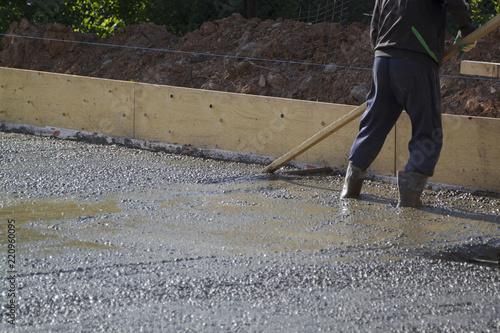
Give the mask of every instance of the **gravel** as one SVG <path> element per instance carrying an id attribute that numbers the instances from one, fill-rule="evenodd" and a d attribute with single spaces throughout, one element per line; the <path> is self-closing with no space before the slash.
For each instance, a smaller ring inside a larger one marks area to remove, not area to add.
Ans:
<path id="1" fill-rule="evenodd" d="M 132 149 L 110 145 L 100 145 L 0 132 L 0 219 L 6 225 L 8 220 L 15 220 L 16 239 L 15 268 L 15 298 L 8 294 L 11 275 L 0 276 L 3 298 L 0 331 L 13 329 L 6 305 L 12 299 L 16 306 L 15 324 L 19 330 L 43 332 L 80 331 L 161 332 L 165 331 L 248 332 L 303 332 L 314 331 L 385 332 L 389 331 L 500 332 L 499 260 L 500 254 L 500 196 L 493 194 L 481 196 L 450 190 L 425 190 L 422 210 L 396 208 L 397 190 L 392 182 L 366 181 L 361 200 L 342 200 L 338 198 L 343 178 L 338 174 L 299 176 L 286 174 L 264 175 L 260 173 L 261 165 L 226 162 Z M 8 272 L 7 227 L 1 229 L 4 271 Z"/>

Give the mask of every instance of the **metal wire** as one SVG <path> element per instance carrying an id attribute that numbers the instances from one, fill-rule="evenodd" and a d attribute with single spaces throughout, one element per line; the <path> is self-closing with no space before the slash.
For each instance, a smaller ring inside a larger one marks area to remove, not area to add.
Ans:
<path id="1" fill-rule="evenodd" d="M 152 51 L 169 53 L 182 54 L 197 55 L 213 57 L 236 59 L 280 63 L 286 64 L 301 65 L 325 67 L 332 67 L 340 69 L 353 70 L 358 70 L 371 71 L 372 68 L 336 65 L 332 64 L 317 63 L 305 61 L 291 61 L 279 59 L 273 59 L 237 56 L 229 54 L 217 54 L 201 52 L 183 51 L 169 49 L 141 47 L 135 46 L 110 44 L 106 43 L 88 42 L 39 37 L 27 36 L 8 34 L 0 34 L 0 36 L 9 37 L 32 39 L 46 41 L 53 41 L 67 43 L 73 43 L 90 45 L 108 47 L 122 48 L 126 49 Z M 479 77 L 463 76 L 441 75 L 443 77 L 467 79 L 500 82 L 500 79 Z"/>

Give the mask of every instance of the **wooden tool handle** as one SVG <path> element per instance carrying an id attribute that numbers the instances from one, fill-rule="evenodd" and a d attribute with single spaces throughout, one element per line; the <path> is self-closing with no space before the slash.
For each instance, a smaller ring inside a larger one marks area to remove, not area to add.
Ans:
<path id="1" fill-rule="evenodd" d="M 494 17 L 483 25 L 468 35 L 452 46 L 445 51 L 442 61 L 445 62 L 452 58 L 455 55 L 459 54 L 460 50 L 458 49 L 460 45 L 462 45 L 470 43 L 474 43 L 487 34 L 500 26 L 500 14 Z"/>

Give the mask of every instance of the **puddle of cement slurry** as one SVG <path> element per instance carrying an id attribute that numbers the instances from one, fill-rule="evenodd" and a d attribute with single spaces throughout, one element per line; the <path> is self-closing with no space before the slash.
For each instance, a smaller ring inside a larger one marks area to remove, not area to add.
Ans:
<path id="1" fill-rule="evenodd" d="M 412 249 L 424 246 L 452 245 L 479 238 L 486 240 L 500 238 L 500 199 L 496 197 L 478 197 L 465 193 L 449 191 L 425 191 L 423 200 L 426 206 L 421 210 L 395 208 L 398 193 L 394 185 L 369 181 L 365 183 L 361 200 L 338 200 L 343 178 L 335 175 L 305 176 L 260 174 L 261 166 L 219 162 L 109 146 L 102 146 L 12 134 L 0 133 L 0 141 L 8 169 L 1 172 L 4 190 L 0 200 L 0 220 L 15 219 L 19 228 L 18 237 L 23 242 L 20 251 L 29 250 L 35 257 L 59 251 L 95 251 L 110 250 L 145 255 L 150 258 L 160 257 L 165 253 L 175 257 L 305 250 L 333 250 L 364 246 L 376 248 L 399 248 Z"/>
<path id="2" fill-rule="evenodd" d="M 406 250 L 401 252 L 401 257 L 411 254 L 413 249 L 425 246 L 451 245 L 473 238 L 481 237 L 485 239 L 499 237 L 499 200 L 487 199 L 481 210 L 468 209 L 474 198 L 440 198 L 440 207 L 429 206 L 421 210 L 395 208 L 396 198 L 396 187 L 368 181 L 361 200 L 338 200 L 338 191 L 342 181 L 340 177 L 313 177 L 267 176 L 258 174 L 231 179 L 220 179 L 204 183 L 182 184 L 170 184 L 167 188 L 104 196 L 90 200 L 82 200 L 77 196 L 48 199 L 33 199 L 21 204 L 5 206 L 0 212 L 0 219 L 16 218 L 20 242 L 36 256 L 44 256 L 62 251 L 93 251 L 112 250 L 120 252 L 137 251 L 151 259 L 164 258 L 166 252 L 176 257 L 182 257 L 306 250 L 342 250 L 362 246 L 374 248 L 398 247 Z M 382 252 L 379 259 L 386 258 Z"/>
<path id="3" fill-rule="evenodd" d="M 487 216 L 471 221 L 466 214 L 457 215 L 450 211 L 440 211 L 435 209 L 413 210 L 401 210 L 394 207 L 395 199 L 378 196 L 379 187 L 367 185 L 368 193 L 372 192 L 376 195 L 368 194 L 366 200 L 340 202 L 335 198 L 339 195 L 325 179 L 298 179 L 291 182 L 286 179 L 266 180 L 226 186 L 221 193 L 216 184 L 194 186 L 177 190 L 174 197 L 162 198 L 162 193 L 154 196 L 160 205 L 159 215 L 169 233 L 174 241 L 196 237 L 196 246 L 214 254 L 224 251 L 235 253 L 254 253 L 264 251 L 281 251 L 335 249 L 357 246 L 382 247 L 392 245 L 407 247 L 460 242 L 468 238 L 481 236 L 486 238 L 499 237 L 499 217 L 494 215 Z M 387 192 L 394 191 L 392 187 L 386 186 Z M 495 208 L 499 202 L 493 202 Z"/>
<path id="4" fill-rule="evenodd" d="M 113 221 L 106 221 L 105 217 L 119 211 L 114 202 L 104 202 L 94 203 L 77 201 L 73 197 L 58 199 L 40 199 L 30 200 L 22 204 L 11 205 L 0 208 L 0 221 L 14 220 L 17 234 L 17 242 L 24 244 L 17 250 L 20 255 L 35 247 L 40 255 L 50 254 L 66 248 L 74 248 L 104 250 L 115 248 L 110 246 L 93 241 L 85 241 L 81 240 L 83 234 L 88 234 L 89 230 L 101 234 L 115 230 L 110 225 Z M 2 243 L 6 243 L 6 238 L 2 238 Z"/>

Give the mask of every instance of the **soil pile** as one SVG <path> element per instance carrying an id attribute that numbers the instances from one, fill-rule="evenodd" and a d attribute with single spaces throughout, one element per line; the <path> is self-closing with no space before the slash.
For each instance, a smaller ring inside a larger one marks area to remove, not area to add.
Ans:
<path id="1" fill-rule="evenodd" d="M 373 56 L 369 41 L 369 29 L 362 24 L 356 23 L 344 28 L 337 24 L 323 23 L 311 24 L 289 20 L 263 21 L 256 19 L 247 19 L 235 14 L 227 18 L 203 24 L 201 28 L 180 38 L 168 33 L 164 27 L 146 24 L 127 27 L 118 31 L 113 37 L 103 40 L 92 35 L 76 33 L 69 27 L 58 24 L 36 27 L 25 21 L 13 23 L 6 34 L 31 37 L 32 38 L 6 37 L 2 39 L 3 49 L 0 53 L 0 66 L 158 84 L 326 102 L 359 105 L 364 101 L 370 85 Z M 500 81 L 459 77 L 459 59 L 452 59 L 441 67 L 442 79 L 443 113 L 488 117 L 500 117 Z M 466 55 L 465 59 L 489 62 L 500 62 L 500 28 L 478 41 L 477 47 Z M 453 38 L 449 37 L 446 45 L 451 46 Z"/>

